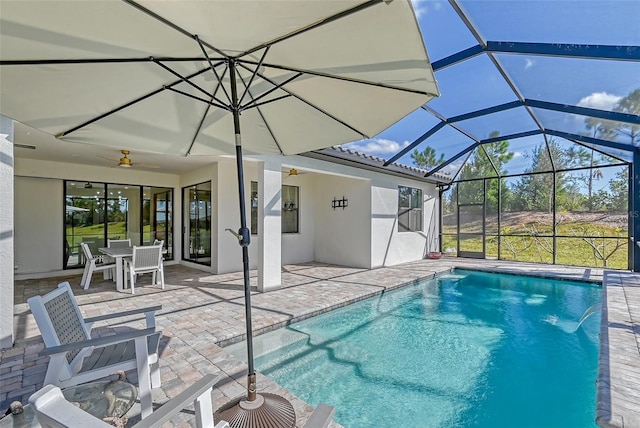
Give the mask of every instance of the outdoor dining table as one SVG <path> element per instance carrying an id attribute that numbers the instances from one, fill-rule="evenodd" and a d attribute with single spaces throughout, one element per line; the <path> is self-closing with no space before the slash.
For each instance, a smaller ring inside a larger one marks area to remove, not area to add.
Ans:
<path id="1" fill-rule="evenodd" d="M 119 292 L 124 290 L 124 265 L 123 261 L 124 257 L 133 257 L 133 246 L 130 247 L 102 247 L 98 248 L 98 251 L 103 254 L 111 257 L 115 259 L 116 269 L 116 288 Z M 167 252 L 166 248 L 163 248 L 161 253 L 166 254 Z"/>
<path id="2" fill-rule="evenodd" d="M 107 255 L 115 259 L 116 269 L 115 276 L 116 274 L 116 288 L 119 292 L 124 290 L 123 263 L 123 257 L 131 257 L 133 254 L 133 247 L 101 247 L 97 249 L 101 254 Z"/>

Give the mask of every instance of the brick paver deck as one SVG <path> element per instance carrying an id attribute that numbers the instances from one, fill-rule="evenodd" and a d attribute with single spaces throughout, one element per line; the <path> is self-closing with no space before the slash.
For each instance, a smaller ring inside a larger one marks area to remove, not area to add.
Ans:
<path id="1" fill-rule="evenodd" d="M 103 281 L 97 273 L 89 290 L 85 291 L 79 287 L 80 276 L 34 280 L 16 281 L 14 310 L 16 331 L 15 347 L 4 351 L 0 354 L 0 409 L 6 409 L 10 402 L 16 400 L 26 403 L 30 395 L 42 386 L 48 358 L 37 355 L 44 348 L 39 331 L 26 303 L 28 297 L 47 293 L 60 282 L 68 280 L 72 285 L 82 311 L 88 317 L 101 314 L 160 304 L 164 306 L 157 316 L 158 328 L 163 331 L 160 362 L 163 387 L 153 390 L 154 405 L 161 405 L 206 373 L 216 373 L 222 376 L 213 393 L 215 409 L 245 391 L 246 365 L 220 347 L 245 339 L 245 319 L 242 273 L 215 275 L 178 265 L 166 266 L 166 288 L 162 290 L 151 285 L 149 277 L 142 277 L 134 295 L 117 292 L 111 281 Z M 456 266 L 468 268 L 599 282 L 602 278 L 602 270 L 482 260 L 443 259 L 419 261 L 392 267 L 369 270 L 313 263 L 283 266 L 282 289 L 264 293 L 252 292 L 252 318 L 255 335 L 374 295 L 451 269 Z M 292 401 L 301 427 L 313 408 L 266 377 L 258 374 L 258 391 L 277 393 Z M 176 418 L 175 425 L 189 426 L 194 416 L 186 412 Z M 132 317 L 125 326 L 138 328 L 143 326 L 143 318 Z M 139 406 L 135 406 L 127 415 L 132 423 L 139 418 Z M 98 325 L 99 333 L 109 332 L 115 326 L 105 324 Z M 634 393 L 633 398 L 640 409 L 640 398 Z M 256 273 L 252 271 L 252 286 L 256 285 Z M 135 373 L 129 373 L 129 379 L 136 384 Z"/>

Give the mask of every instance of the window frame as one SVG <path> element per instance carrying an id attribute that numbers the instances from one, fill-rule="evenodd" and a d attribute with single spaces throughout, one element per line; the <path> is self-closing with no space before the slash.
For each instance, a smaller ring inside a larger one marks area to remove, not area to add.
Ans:
<path id="1" fill-rule="evenodd" d="M 281 234 L 300 234 L 300 213 L 299 209 L 300 205 L 300 186 L 283 185 L 281 189 L 282 196 L 281 201 Z M 294 217 L 295 221 L 295 230 L 285 230 L 285 222 L 289 221 L 286 217 Z M 286 188 L 293 189 L 294 195 L 292 200 L 285 200 L 286 195 L 289 193 Z"/>
<path id="2" fill-rule="evenodd" d="M 400 185 L 398 187 L 398 192 L 397 229 L 398 233 L 411 232 L 422 232 L 424 228 L 424 208 L 423 189 Z M 403 190 L 407 195 L 409 197 L 403 197 Z M 407 221 L 403 222 L 402 220 L 406 215 Z M 403 205 L 405 198 L 408 204 Z M 420 225 L 413 225 L 417 221 Z"/>

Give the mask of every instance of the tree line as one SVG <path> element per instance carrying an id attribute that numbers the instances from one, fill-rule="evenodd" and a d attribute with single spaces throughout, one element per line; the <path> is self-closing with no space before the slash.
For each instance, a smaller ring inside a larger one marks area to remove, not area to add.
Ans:
<path id="1" fill-rule="evenodd" d="M 529 153 L 523 154 L 530 162 L 523 175 L 506 180 L 497 178 L 509 175 L 506 166 L 515 156 L 507 139 L 481 145 L 475 150 L 458 173 L 458 191 L 452 193 L 444 202 L 446 212 L 457 204 L 482 203 L 485 194 L 487 212 L 492 213 L 498 211 L 498 198 L 501 197 L 503 211 L 526 211 L 553 212 L 554 192 L 557 211 L 626 211 L 628 207 L 628 166 L 618 167 L 614 175 L 609 174 L 608 182 L 604 183 L 606 164 L 622 163 L 595 150 L 576 144 L 566 148 L 555 137 L 542 141 Z M 640 145 L 640 126 L 590 117 L 585 120 L 585 131 L 583 135 L 604 140 L 628 141 L 635 146 Z M 428 146 L 422 151 L 415 150 L 411 155 L 415 166 L 429 170 L 444 162 L 444 154 L 438 157 L 435 149 Z M 640 89 L 636 89 L 617 103 L 613 111 L 640 115 Z M 499 138 L 499 131 L 493 131 L 489 138 Z"/>

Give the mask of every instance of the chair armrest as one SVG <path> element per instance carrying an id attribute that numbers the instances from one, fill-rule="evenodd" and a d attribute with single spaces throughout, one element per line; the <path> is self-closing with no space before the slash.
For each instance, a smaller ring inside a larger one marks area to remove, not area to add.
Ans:
<path id="1" fill-rule="evenodd" d="M 173 417 L 177 413 L 190 405 L 199 397 L 208 391 L 210 396 L 206 397 L 211 401 L 210 391 L 215 383 L 219 380 L 219 376 L 211 374 L 207 374 L 201 379 L 179 394 L 164 404 L 158 409 L 132 427 L 133 428 L 147 428 L 158 427 Z"/>
<path id="2" fill-rule="evenodd" d="M 81 427 L 104 428 L 113 428 L 112 426 L 81 409 L 65 399 L 59 387 L 49 384 L 35 392 L 29 399 L 29 403 L 33 407 L 35 415 L 34 421 L 27 426 L 40 426 L 37 422 L 41 421 L 41 417 L 45 418 L 48 427 Z"/>
<path id="3" fill-rule="evenodd" d="M 100 321 L 121 317 L 124 317 L 141 313 L 156 312 L 162 309 L 162 305 L 158 305 L 150 307 L 141 308 L 115 313 L 102 315 L 94 317 L 84 319 L 85 323 L 90 324 Z"/>
<path id="4" fill-rule="evenodd" d="M 322 403 L 320 403 L 313 412 L 302 428 L 327 428 L 331 421 L 335 412 L 335 407 Z"/>
<path id="5" fill-rule="evenodd" d="M 93 347 L 97 347 L 109 345 L 126 341 L 143 336 L 148 336 L 156 333 L 155 328 L 147 328 L 149 329 L 127 331 L 127 332 L 110 335 L 77 342 L 46 348 L 39 353 L 40 356 L 45 356 L 93 346 Z"/>

